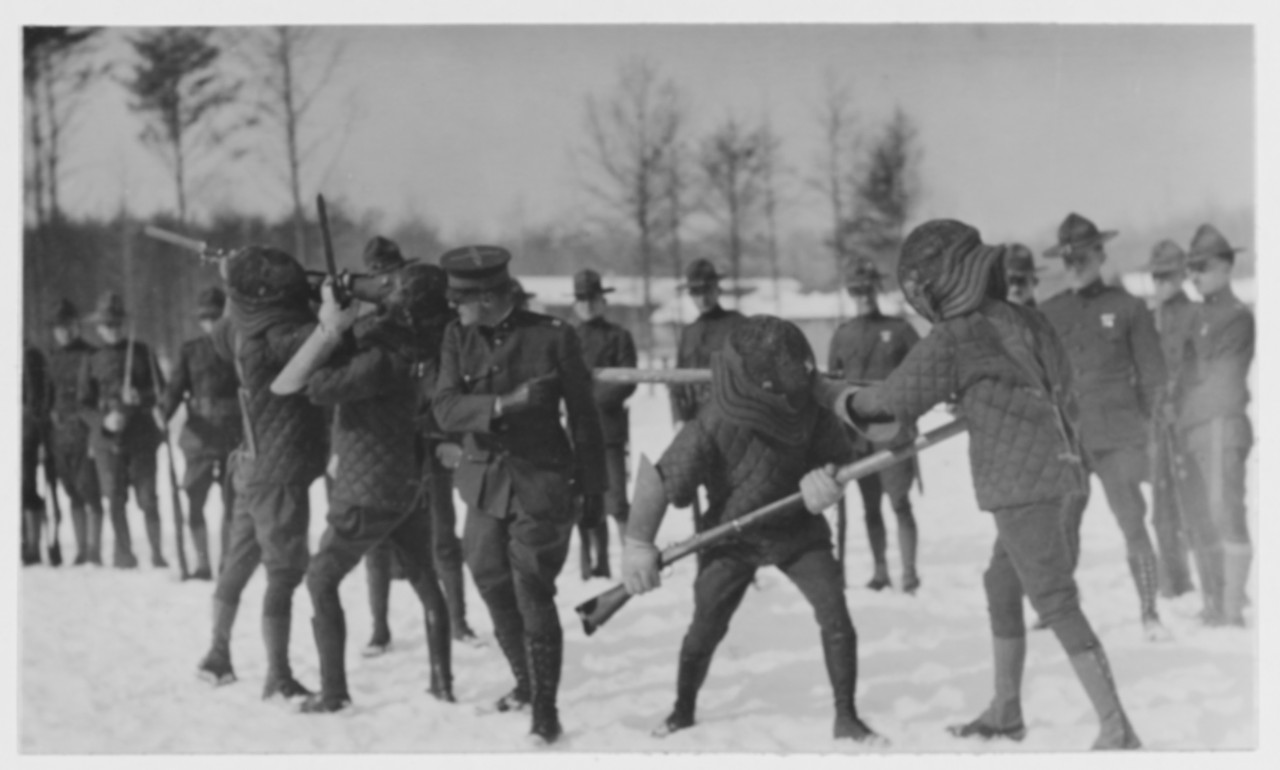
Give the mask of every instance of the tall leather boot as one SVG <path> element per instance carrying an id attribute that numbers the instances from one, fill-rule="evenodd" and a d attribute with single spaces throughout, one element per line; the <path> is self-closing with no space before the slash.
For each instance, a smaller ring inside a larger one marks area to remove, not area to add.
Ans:
<path id="1" fill-rule="evenodd" d="M 837 739 L 850 739 L 857 742 L 875 745 L 886 745 L 887 741 L 868 727 L 858 716 L 855 703 L 858 668 L 856 633 L 833 633 L 823 632 L 821 636 L 826 667 L 834 698 L 835 715 L 833 737 Z"/>
<path id="2" fill-rule="evenodd" d="M 203 580 L 212 580 L 212 571 L 210 561 L 207 526 L 202 523 L 190 526 L 193 545 L 197 559 L 197 565 L 195 571 L 190 575 L 190 579 Z"/>
<path id="3" fill-rule="evenodd" d="M 1172 636 L 1159 619 L 1156 605 L 1159 588 L 1158 564 L 1155 553 L 1148 541 L 1135 549 L 1128 557 L 1128 563 L 1139 595 L 1141 619 L 1144 635 L 1148 641 L 1168 641 Z"/>
<path id="4" fill-rule="evenodd" d="M 429 663 L 430 681 L 428 693 L 437 699 L 446 702 L 455 702 L 452 686 L 451 650 L 452 638 L 448 608 L 438 582 L 431 570 L 414 581 L 413 586 L 423 607 Z"/>
<path id="5" fill-rule="evenodd" d="M 73 566 L 79 566 L 88 563 L 90 550 L 87 527 L 86 514 L 83 505 L 73 504 L 70 508 L 70 515 L 76 546 L 76 555 L 73 561 Z"/>
<path id="6" fill-rule="evenodd" d="M 1195 547 L 1194 553 L 1202 597 L 1202 609 L 1199 617 L 1202 623 L 1208 626 L 1218 626 L 1223 624 L 1225 619 L 1223 603 L 1224 591 L 1224 555 L 1220 544 L 1198 542 Z"/>
<path id="7" fill-rule="evenodd" d="M 329 713 L 342 710 L 351 704 L 345 671 L 345 648 L 346 632 L 344 616 L 340 613 L 332 617 L 313 616 L 312 625 L 319 660 L 321 684 L 320 692 L 306 697 L 299 709 L 304 713 Z"/>
<path id="8" fill-rule="evenodd" d="M 462 562 L 458 560 L 447 563 L 437 558 L 437 575 L 442 587 L 448 611 L 452 638 L 459 641 L 474 641 L 477 636 L 469 626 L 466 619 L 465 587 Z"/>
<path id="9" fill-rule="evenodd" d="M 495 702 L 495 710 L 502 712 L 519 710 L 531 701 L 531 689 L 529 664 L 524 643 L 523 622 L 517 608 L 496 610 L 491 604 L 490 608 L 494 626 L 494 633 L 499 646 L 507 660 L 515 680 L 515 688 Z"/>
<path id="10" fill-rule="evenodd" d="M 591 530 L 591 538 L 593 542 L 595 556 L 592 576 L 597 577 L 611 578 L 611 574 L 609 554 L 609 533 L 607 517 L 602 516 L 598 525 Z"/>
<path id="11" fill-rule="evenodd" d="M 1243 610 L 1247 603 L 1246 588 L 1252 560 L 1253 550 L 1249 544 L 1224 542 L 1222 546 L 1223 565 L 1222 602 L 1222 613 L 1224 624 L 1238 626 L 1246 626 Z"/>
<path id="12" fill-rule="evenodd" d="M 677 695 L 673 710 L 663 723 L 653 730 L 652 735 L 656 737 L 664 737 L 674 732 L 691 727 L 695 724 L 696 701 L 698 693 L 707 676 L 712 658 L 712 654 L 690 654 L 682 651 L 678 662 L 677 681 Z"/>
<path id="13" fill-rule="evenodd" d="M 1105 652 L 1100 645 L 1085 652 L 1071 656 L 1070 661 L 1098 716 L 1100 723 L 1100 733 L 1092 748 L 1098 750 L 1141 749 L 1141 743 L 1123 710 Z"/>
<path id="14" fill-rule="evenodd" d="M 119 503 L 112 501 L 110 505 L 110 515 L 115 541 L 113 559 L 113 567 L 125 569 L 137 568 L 138 562 L 132 551 L 130 529 L 123 500 Z"/>
<path id="15" fill-rule="evenodd" d="M 554 633 L 537 636 L 526 636 L 525 643 L 531 676 L 532 716 L 530 734 L 536 744 L 545 745 L 553 743 L 561 736 L 563 731 L 558 717 L 557 696 L 562 667 L 563 651 L 562 633 L 558 630 Z"/>
<path id="16" fill-rule="evenodd" d="M 263 693 L 264 700 L 278 696 L 287 700 L 299 696 L 305 697 L 313 694 L 293 678 L 288 654 L 291 620 L 290 615 L 264 615 L 262 619 L 262 631 L 268 659 L 268 668 Z"/>
<path id="17" fill-rule="evenodd" d="M 89 504 L 87 514 L 88 563 L 99 566 L 103 565 L 101 549 L 104 515 L 101 505 Z"/>
<path id="18" fill-rule="evenodd" d="M 26 507 L 23 511 L 22 542 L 21 552 L 24 566 L 28 566 L 42 563 L 41 548 L 41 536 L 43 524 L 43 511 Z"/>
<path id="19" fill-rule="evenodd" d="M 577 527 L 580 545 L 579 552 L 579 558 L 580 576 L 583 581 L 589 580 L 593 573 L 592 556 L 593 540 L 591 530 L 580 522 Z"/>
<path id="20" fill-rule="evenodd" d="M 909 509 L 904 516 L 899 516 L 898 537 L 903 570 L 902 583 L 902 589 L 904 593 L 913 595 L 920 586 L 920 581 L 917 570 L 918 529 Z"/>
<path id="21" fill-rule="evenodd" d="M 152 566 L 156 568 L 167 568 L 168 564 L 163 555 L 162 532 L 158 511 L 145 514 L 145 528 L 150 549 Z"/>
<path id="22" fill-rule="evenodd" d="M 868 538 L 874 561 L 874 571 L 873 578 L 867 583 L 867 587 L 878 592 L 892 585 L 889 577 L 886 559 L 887 539 L 886 531 L 882 522 L 879 526 L 868 522 L 867 528 Z"/>
<path id="23" fill-rule="evenodd" d="M 210 648 L 198 665 L 197 673 L 199 678 L 216 686 L 231 684 L 237 680 L 231 661 L 230 640 L 232 630 L 238 609 L 238 603 L 225 602 L 215 598 L 212 607 L 212 639 Z"/>
<path id="24" fill-rule="evenodd" d="M 369 551 L 365 557 L 366 577 L 370 610 L 373 623 L 373 631 L 369 642 L 361 652 L 362 656 L 368 658 L 377 657 L 387 652 L 390 646 L 391 636 L 389 625 L 389 596 L 392 579 L 391 550 L 383 544 Z"/>
<path id="25" fill-rule="evenodd" d="M 984 739 L 1005 738 L 1020 742 L 1027 735 L 1021 709 L 1020 694 L 1027 647 L 1025 637 L 1007 638 L 993 637 L 994 679 L 994 694 L 990 705 L 974 720 L 966 724 L 949 726 L 948 731 L 955 737 Z"/>

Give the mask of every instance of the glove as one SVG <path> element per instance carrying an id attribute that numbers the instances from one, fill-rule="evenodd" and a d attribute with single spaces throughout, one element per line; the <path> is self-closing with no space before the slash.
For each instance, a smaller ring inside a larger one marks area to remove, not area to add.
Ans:
<path id="1" fill-rule="evenodd" d="M 526 381 L 509 393 L 501 396 L 495 402 L 495 416 L 507 415 L 538 408 L 553 409 L 557 406 L 558 396 L 554 386 L 559 376 L 555 372 Z"/>
<path id="2" fill-rule="evenodd" d="M 631 595 L 638 595 L 661 586 L 660 567 L 660 552 L 653 543 L 625 537 L 622 557 L 623 561 L 622 572 L 624 584 Z"/>
<path id="3" fill-rule="evenodd" d="M 359 301 L 352 300 L 344 309 L 338 302 L 335 296 L 331 279 L 327 279 L 321 288 L 322 301 L 318 313 L 318 319 L 321 327 L 328 333 L 332 335 L 339 335 L 354 325 L 359 313 Z"/>
<path id="4" fill-rule="evenodd" d="M 117 433 L 123 429 L 125 422 L 125 418 L 122 412 L 113 410 L 106 415 L 103 419 L 103 426 L 108 432 Z"/>
<path id="5" fill-rule="evenodd" d="M 819 515 L 840 500 L 843 494 L 843 489 L 835 477 L 836 468 L 830 464 L 825 467 L 813 470 L 804 476 L 801 481 L 801 493 L 806 508 L 811 514 Z"/>
<path id="6" fill-rule="evenodd" d="M 604 512 L 603 496 L 598 494 L 584 494 L 581 498 L 581 515 L 580 524 L 584 527 L 590 529 L 597 527 L 603 520 Z"/>
<path id="7" fill-rule="evenodd" d="M 461 463 L 463 452 L 461 448 L 458 444 L 450 442 L 438 444 L 435 450 L 435 456 L 442 466 L 450 470 L 454 470 L 458 468 Z"/>

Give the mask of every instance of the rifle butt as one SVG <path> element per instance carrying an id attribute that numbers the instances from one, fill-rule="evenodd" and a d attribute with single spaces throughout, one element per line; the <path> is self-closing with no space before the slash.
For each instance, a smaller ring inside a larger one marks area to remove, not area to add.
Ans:
<path id="1" fill-rule="evenodd" d="M 630 600 L 631 596 L 624 585 L 620 584 L 584 602 L 576 607 L 575 611 L 581 620 L 585 634 L 590 637 L 596 630 L 602 626 Z"/>

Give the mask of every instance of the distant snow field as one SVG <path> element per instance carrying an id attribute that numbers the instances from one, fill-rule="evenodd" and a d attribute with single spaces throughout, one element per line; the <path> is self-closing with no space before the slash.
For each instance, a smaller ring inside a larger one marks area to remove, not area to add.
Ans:
<path id="1" fill-rule="evenodd" d="M 508 690 L 512 682 L 479 595 L 469 585 L 467 617 L 488 646 L 454 646 L 456 704 L 440 704 L 424 693 L 428 679 L 421 609 L 403 581 L 392 585 L 392 652 L 374 660 L 358 655 L 371 630 L 363 566 L 341 586 L 348 627 L 348 678 L 355 707 L 337 715 L 304 716 L 259 699 L 266 662 L 258 629 L 264 578 L 257 574 L 245 594 L 232 642 L 239 683 L 215 689 L 197 680 L 194 667 L 208 645 L 212 583 L 178 583 L 172 571 L 45 567 L 23 569 L 20 586 L 21 654 L 20 745 L 26 753 L 285 752 L 527 752 L 528 713 L 484 715 L 477 710 Z M 665 576 L 663 589 L 634 600 L 592 638 L 585 637 L 572 608 L 611 583 L 578 579 L 576 541 L 560 580 L 558 603 L 567 641 L 559 709 L 568 736 L 554 750 L 580 752 L 863 752 L 831 738 L 832 708 L 816 624 L 800 593 L 776 569 L 761 570 L 721 646 L 699 700 L 697 726 L 661 741 L 649 735 L 673 703 L 677 652 L 692 610 L 692 560 L 680 563 Z M 1093 711 L 1051 632 L 1032 632 L 1023 692 L 1029 734 L 1023 743 L 962 741 L 948 736 L 944 726 L 978 715 L 991 694 L 988 624 L 981 580 L 995 532 L 989 516 L 976 510 L 967 461 L 967 439 L 960 436 L 922 456 L 925 495 L 917 497 L 923 587 L 915 597 L 863 588 L 872 570 L 856 490 L 851 492 L 847 599 L 860 639 L 859 709 L 863 719 L 893 742 L 889 752 L 1063 751 L 1088 749 L 1097 731 Z M 1175 641 L 1156 645 L 1141 639 L 1136 595 L 1125 559 L 1122 539 L 1096 483 L 1082 533 L 1083 555 L 1078 573 L 1085 611 L 1105 643 L 1128 712 L 1145 745 L 1153 749 L 1244 749 L 1258 745 L 1255 630 L 1202 630 L 1196 623 L 1197 595 L 1160 604 Z M 641 451 L 656 459 L 671 437 L 665 391 L 643 386 L 632 401 L 632 469 Z M 310 630 L 311 602 L 304 587 L 295 595 L 292 658 L 296 674 L 307 686 L 318 686 L 317 660 Z M 691 533 L 688 511 L 671 510 L 659 538 L 670 543 Z M 324 527 L 324 498 L 320 484 L 313 488 L 313 546 Z M 140 511 L 130 512 L 135 551 L 144 564 L 148 558 Z M 166 474 L 160 473 L 166 547 L 173 548 Z M 899 580 L 895 526 L 886 502 L 891 573 Z M 211 532 L 218 532 L 220 505 L 210 500 Z M 62 527 L 63 553 L 74 554 L 69 525 Z M 621 557 L 615 529 L 611 559 L 616 572 Z M 923 427 L 940 425 L 946 415 L 931 414 Z M 109 524 L 103 553 L 112 553 Z M 1256 483 L 1256 453 L 1249 482 Z"/>

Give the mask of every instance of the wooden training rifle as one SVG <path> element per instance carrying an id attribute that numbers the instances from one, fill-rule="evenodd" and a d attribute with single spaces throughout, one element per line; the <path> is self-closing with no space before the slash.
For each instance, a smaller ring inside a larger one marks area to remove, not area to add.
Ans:
<path id="1" fill-rule="evenodd" d="M 692 554 L 696 554 L 741 532 L 782 514 L 794 511 L 803 506 L 802 493 L 796 492 L 784 498 L 663 549 L 660 555 L 660 566 L 664 567 Z M 858 479 L 883 470 L 932 446 L 966 431 L 967 425 L 963 419 L 957 419 L 919 436 L 911 443 L 897 448 L 881 450 L 861 460 L 840 468 L 836 475 L 837 484 L 844 486 Z M 615 586 L 574 608 L 582 621 L 585 633 L 590 636 L 628 602 L 631 597 L 624 584 Z"/>

